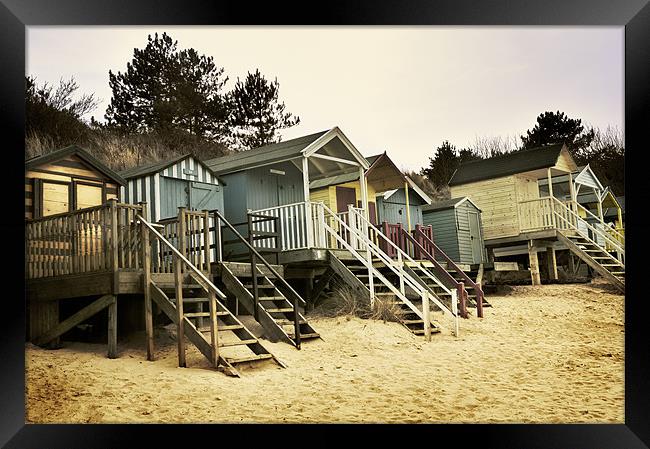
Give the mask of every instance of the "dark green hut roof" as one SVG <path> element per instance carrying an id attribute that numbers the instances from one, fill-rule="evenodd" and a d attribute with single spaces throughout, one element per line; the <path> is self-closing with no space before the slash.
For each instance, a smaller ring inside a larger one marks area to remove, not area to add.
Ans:
<path id="1" fill-rule="evenodd" d="M 25 161 L 25 166 L 26 170 L 45 164 L 46 164 L 71 155 L 75 155 L 106 176 L 122 185 L 126 184 L 125 179 L 93 156 L 86 150 L 76 145 L 71 145 L 40 156 L 31 158 Z"/>
<path id="2" fill-rule="evenodd" d="M 215 174 L 223 174 L 246 169 L 261 163 L 269 163 L 278 162 L 293 157 L 298 156 L 302 150 L 306 148 L 329 130 L 324 131 L 273 144 L 260 147 L 217 158 L 206 160 L 205 163 Z"/>
<path id="3" fill-rule="evenodd" d="M 467 197 L 458 197 L 445 200 L 437 201 L 429 205 L 422 206 L 422 212 L 431 211 L 435 211 L 440 210 L 451 209 L 455 207 L 464 201 L 469 201 L 476 209 L 481 210 Z"/>
<path id="4" fill-rule="evenodd" d="M 449 183 L 450 186 L 490 179 L 554 166 L 557 162 L 564 144 L 554 144 L 533 148 L 486 159 L 467 162 L 462 164 L 454 173 Z"/>

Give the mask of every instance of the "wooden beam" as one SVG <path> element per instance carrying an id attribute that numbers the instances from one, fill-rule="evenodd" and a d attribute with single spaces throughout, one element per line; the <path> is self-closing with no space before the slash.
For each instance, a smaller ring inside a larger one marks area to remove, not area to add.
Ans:
<path id="1" fill-rule="evenodd" d="M 59 324 L 33 340 L 33 343 L 37 345 L 42 345 L 58 337 L 107 307 L 115 301 L 115 296 L 111 295 L 104 295 L 98 299 L 74 314 Z"/>
<path id="2" fill-rule="evenodd" d="M 309 187 L 309 166 L 307 157 L 303 157 L 302 164 L 303 182 L 303 186 L 305 206 L 305 213 L 307 236 L 307 244 L 308 248 L 313 247 L 314 237 L 313 226 L 313 222 L 311 218 L 310 190 Z"/>
<path id="3" fill-rule="evenodd" d="M 114 300 L 108 305 L 108 358 L 113 359 L 117 358 L 117 297 L 113 296 Z"/>
<path id="4" fill-rule="evenodd" d="M 336 157 L 320 154 L 316 153 L 312 153 L 309 157 L 323 159 L 339 163 L 356 166 L 361 166 L 358 162 Z"/>
<path id="5" fill-rule="evenodd" d="M 536 249 L 532 240 L 528 242 L 528 249 L 530 269 L 531 275 L 532 285 L 534 286 L 541 285 L 538 256 L 537 255 Z"/>
<path id="6" fill-rule="evenodd" d="M 409 233 L 412 229 L 410 214 L 409 192 L 409 185 L 407 181 L 405 181 L 404 184 L 405 195 L 406 203 L 407 225 L 407 230 Z"/>
<path id="7" fill-rule="evenodd" d="M 143 284 L 145 319 L 147 361 L 154 361 L 154 345 L 153 318 L 151 294 L 150 288 L 151 284 L 151 249 L 149 241 L 149 229 L 143 224 L 141 224 L 141 235 L 143 262 L 143 274 L 142 278 Z M 146 214 L 146 204 L 142 202 L 143 210 L 143 214 Z"/>
<path id="8" fill-rule="evenodd" d="M 369 221 L 368 203 L 367 182 L 363 168 L 359 166 L 359 180 L 361 192 L 361 196 L 362 206 L 364 210 L 364 217 Z"/>
<path id="9" fill-rule="evenodd" d="M 550 280 L 558 280 L 558 274 L 556 254 L 555 248 L 549 245 L 546 250 L 547 255 L 548 271 Z"/>

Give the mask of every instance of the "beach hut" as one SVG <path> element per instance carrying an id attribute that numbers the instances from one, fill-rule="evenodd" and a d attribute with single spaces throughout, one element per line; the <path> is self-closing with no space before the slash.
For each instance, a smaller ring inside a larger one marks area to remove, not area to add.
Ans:
<path id="1" fill-rule="evenodd" d="M 485 253 L 481 221 L 481 210 L 467 197 L 460 197 L 437 202 L 424 206 L 422 212 L 423 218 L 421 222 L 425 225 L 431 225 L 433 230 L 433 240 L 453 261 L 463 264 L 477 264 L 485 262 Z"/>
<path id="2" fill-rule="evenodd" d="M 119 197 L 118 187 L 122 186 L 126 183 L 122 177 L 94 157 L 87 151 L 76 145 L 72 145 L 25 161 L 25 218 L 32 219 L 73 211 L 103 204 L 108 199 Z"/>
<path id="3" fill-rule="evenodd" d="M 493 262 L 497 251 L 522 250 L 528 253 L 528 264 L 533 285 L 541 284 L 539 262 L 537 252 L 545 249 L 549 279 L 558 280 L 558 270 L 555 250 L 562 248 L 567 249 L 623 291 L 625 281 L 625 254 L 624 235 L 605 222 L 602 213 L 602 196 L 598 195 L 598 209 L 595 214 L 578 202 L 579 186 L 588 187 L 595 192 L 603 192 L 602 185 L 587 166 L 573 180 L 573 175 L 578 169 L 565 144 L 553 144 L 515 152 L 491 158 L 462 163 L 449 182 L 451 197 L 468 197 L 482 210 L 483 236 L 489 262 Z M 560 188 L 556 189 L 552 179 L 558 176 L 567 176 L 568 196 Z"/>
<path id="4" fill-rule="evenodd" d="M 341 176 L 344 181 L 334 187 L 334 194 L 338 187 L 354 189 L 354 205 L 360 199 L 362 208 L 366 208 L 369 196 L 364 182 L 355 187 L 347 187 L 355 176 L 358 181 L 368 167 L 367 161 L 337 126 L 328 130 L 205 161 L 206 165 L 225 181 L 224 196 L 225 216 L 232 223 L 240 223 L 246 220 L 249 211 L 269 214 L 281 218 L 283 225 L 283 250 L 309 248 L 314 246 L 313 222 L 304 218 L 308 216 L 309 201 L 324 201 L 327 207 L 337 206 L 339 200 L 334 196 L 330 201 L 329 186 L 333 177 Z M 311 188 L 313 181 L 330 179 L 325 186 Z M 352 201 L 352 194 L 345 198 L 342 202 Z"/>
<path id="5" fill-rule="evenodd" d="M 378 216 L 379 223 L 386 222 L 392 224 L 400 224 L 407 229 L 411 229 L 418 224 L 424 224 L 423 219 L 423 207 L 431 204 L 431 200 L 409 177 L 405 176 L 408 188 L 403 187 L 389 190 L 381 193 L 376 196 Z"/>
<path id="6" fill-rule="evenodd" d="M 120 175 L 128 182 L 121 188 L 121 197 L 123 202 L 133 204 L 147 202 L 147 219 L 154 222 L 177 216 L 179 207 L 185 207 L 192 210 L 211 210 L 218 209 L 223 211 L 224 206 L 223 191 L 223 183 L 206 164 L 190 155 L 186 154 L 172 159 L 150 163 L 122 171 Z"/>

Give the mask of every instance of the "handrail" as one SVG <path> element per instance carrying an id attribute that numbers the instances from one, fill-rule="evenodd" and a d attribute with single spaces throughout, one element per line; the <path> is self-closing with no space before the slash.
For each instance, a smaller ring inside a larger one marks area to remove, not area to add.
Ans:
<path id="1" fill-rule="evenodd" d="M 596 242 L 595 242 L 587 236 L 586 236 L 579 231 L 576 226 L 574 226 L 564 217 L 557 212 L 556 211 L 556 215 L 561 219 L 570 225 L 576 230 L 580 233 L 580 235 L 591 243 L 596 245 L 600 247 L 600 245 Z M 604 252 L 609 258 L 618 263 L 624 268 L 624 262 L 613 256 L 607 251 L 603 250 L 603 254 Z M 623 254 L 624 257 L 624 251 L 622 254 Z"/>
<path id="2" fill-rule="evenodd" d="M 484 294 L 482 290 L 482 287 L 477 284 L 443 251 L 425 234 L 420 229 L 416 228 L 414 231 L 420 236 L 426 239 L 426 243 L 432 246 L 435 250 L 437 254 L 442 255 L 448 265 L 465 280 L 470 287 L 474 288 L 476 294 L 477 310 L 477 314 L 479 317 L 483 317 L 483 302 Z M 460 283 L 452 276 L 449 273 L 417 240 L 407 232 L 403 231 L 408 239 L 418 246 L 421 252 L 426 256 L 428 260 L 441 270 L 457 285 Z"/>
<path id="3" fill-rule="evenodd" d="M 356 235 L 367 247 L 371 249 L 373 254 L 379 257 L 385 265 L 402 278 L 421 296 L 425 294 L 430 294 L 428 289 L 426 289 L 405 272 L 402 266 L 396 268 L 392 259 L 385 254 L 377 245 L 360 230 L 349 226 L 331 211 L 324 203 L 320 203 L 324 210 L 334 217 L 347 229 Z M 456 314 L 448 309 L 440 301 L 435 295 L 430 295 L 434 302 L 444 313 L 449 314 L 452 318 L 457 319 Z M 441 286 L 444 289 L 454 297 L 453 293 L 445 287 Z M 379 234 L 386 238 L 380 231 Z M 389 283 L 389 289 L 393 285 Z M 406 257 L 412 260 L 407 254 Z M 357 213 L 360 216 L 365 219 L 362 215 Z M 452 300 L 452 306 L 455 304 Z M 371 262 L 368 263 L 372 266 Z M 373 228 L 374 226 L 370 224 Z"/>
<path id="4" fill-rule="evenodd" d="M 354 213 L 360 217 L 370 229 L 373 229 L 378 236 L 382 238 L 398 251 L 396 252 L 407 260 L 412 263 L 422 271 L 448 293 L 451 294 L 451 290 L 442 284 L 436 277 L 431 274 L 418 262 L 413 259 L 405 252 L 398 246 L 393 242 L 371 223 L 360 213 L 353 209 Z M 384 254 L 386 253 L 378 247 L 379 251 L 380 251 Z M 388 255 L 385 256 L 392 261 Z M 375 243 L 370 240 L 373 245 Z"/>
<path id="5" fill-rule="evenodd" d="M 204 273 L 195 266 L 173 245 L 158 232 L 153 225 L 145 220 L 139 213 L 136 218 L 156 235 L 161 242 L 171 249 L 174 254 L 181 260 L 211 289 L 223 300 L 227 299 L 226 295 L 214 285 Z"/>
<path id="6" fill-rule="evenodd" d="M 246 245 L 253 255 L 257 257 L 292 295 L 294 300 L 293 302 L 294 314 L 294 336 L 297 348 L 299 349 L 301 340 L 299 322 L 298 301 L 300 301 L 300 305 L 306 306 L 306 302 L 304 300 L 291 286 L 262 256 L 229 222 L 221 213 L 218 209 L 208 211 L 212 213 L 230 229 L 240 241 Z M 254 280 L 256 273 L 252 273 L 251 273 Z M 215 223 L 215 229 L 219 224 Z"/>
<path id="7" fill-rule="evenodd" d="M 576 201 L 572 201 L 569 203 L 574 204 L 585 212 L 592 217 L 597 220 L 602 224 L 608 227 L 607 228 L 607 229 L 612 231 L 618 236 L 622 239 L 622 243 L 624 244 L 625 236 L 620 233 L 616 230 L 615 225 L 614 227 L 611 223 L 607 223 L 599 217 L 595 215 L 590 211 L 587 209 L 582 205 Z"/>
<path id="8" fill-rule="evenodd" d="M 381 280 L 387 287 L 417 314 L 422 317 L 423 321 L 427 323 L 427 316 L 429 316 L 424 310 L 420 311 L 417 307 L 375 268 L 372 263 L 372 260 L 368 261 L 362 256 L 357 251 L 351 244 L 347 242 L 333 229 L 324 221 L 321 226 L 327 231 L 343 246 L 368 268 L 370 269 L 374 276 Z M 340 222 L 339 224 L 344 226 L 348 231 L 355 232 L 356 230 L 352 229 L 327 207 L 321 202 L 316 204 L 318 204 L 334 218 Z M 431 295 L 437 305 L 444 311 L 452 315 L 455 320 L 455 335 L 458 336 L 458 326 L 457 317 L 454 312 L 449 312 L 436 298 Z M 428 291 L 423 291 L 422 296 L 429 295 Z M 392 269 L 394 268 L 391 263 L 387 265 Z M 426 302 L 427 301 L 423 301 L 423 308 Z M 429 317 L 429 323 L 432 321 Z"/>
<path id="9" fill-rule="evenodd" d="M 287 208 L 299 205 L 303 205 L 306 203 L 303 201 L 299 201 L 301 202 L 298 202 L 276 206 L 266 208 L 262 209 L 256 209 L 250 212 L 256 213 L 263 212 L 280 209 L 281 208 Z"/>
<path id="10" fill-rule="evenodd" d="M 616 251 L 621 253 L 624 255 L 625 251 L 615 239 L 610 236 L 606 233 L 596 228 L 582 218 L 563 203 L 558 199 L 554 197 L 550 197 L 555 201 L 576 218 L 580 219 L 592 232 L 609 241 Z M 556 216 L 559 216 L 566 222 L 570 225 L 570 227 L 576 230 L 582 235 L 582 233 L 578 227 L 577 224 L 575 225 L 567 220 L 563 217 L 556 211 L 555 212 Z M 599 247 L 600 245 L 597 243 L 592 241 L 592 243 L 596 243 Z M 619 259 L 613 258 L 617 260 Z"/>

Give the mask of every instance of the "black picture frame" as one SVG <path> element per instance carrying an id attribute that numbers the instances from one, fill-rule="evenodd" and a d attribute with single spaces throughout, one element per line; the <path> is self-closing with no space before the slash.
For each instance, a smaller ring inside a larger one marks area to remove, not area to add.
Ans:
<path id="1" fill-rule="evenodd" d="M 575 26 L 608 25 L 625 27 L 625 80 L 626 202 L 629 206 L 626 216 L 626 233 L 634 244 L 629 248 L 625 308 L 626 313 L 625 380 L 625 425 L 452 425 L 418 426 L 405 429 L 401 426 L 390 427 L 405 444 L 438 444 L 450 437 L 447 444 L 507 448 L 641 448 L 650 445 L 649 339 L 645 325 L 648 297 L 643 279 L 644 225 L 643 153 L 649 151 L 645 133 L 650 121 L 650 7 L 647 0 L 553 0 L 541 1 L 523 0 L 371 1 L 327 2 L 323 4 L 262 2 L 187 0 L 105 1 L 61 0 L 0 0 L 0 122 L 5 161 L 1 178 L 4 186 L 3 207 L 11 209 L 1 215 L 0 228 L 4 254 L 2 313 L 0 363 L 0 445 L 9 448 L 69 448 L 129 447 L 145 436 L 145 446 L 168 446 L 174 434 L 183 434 L 189 446 L 198 439 L 216 444 L 247 444 L 248 433 L 229 426 L 46 425 L 25 424 L 25 304 L 23 245 L 19 235 L 24 232 L 24 200 L 20 168 L 24 161 L 24 90 L 26 25 L 231 25 L 235 24 L 322 25 L 571 25 Z M 335 426 L 336 430 L 347 430 L 356 440 L 378 435 L 388 426 Z M 283 443 L 289 442 L 287 429 L 266 427 L 256 432 L 264 439 L 283 434 Z M 333 427 L 311 426 L 302 434 L 317 442 L 316 434 L 332 433 Z"/>

